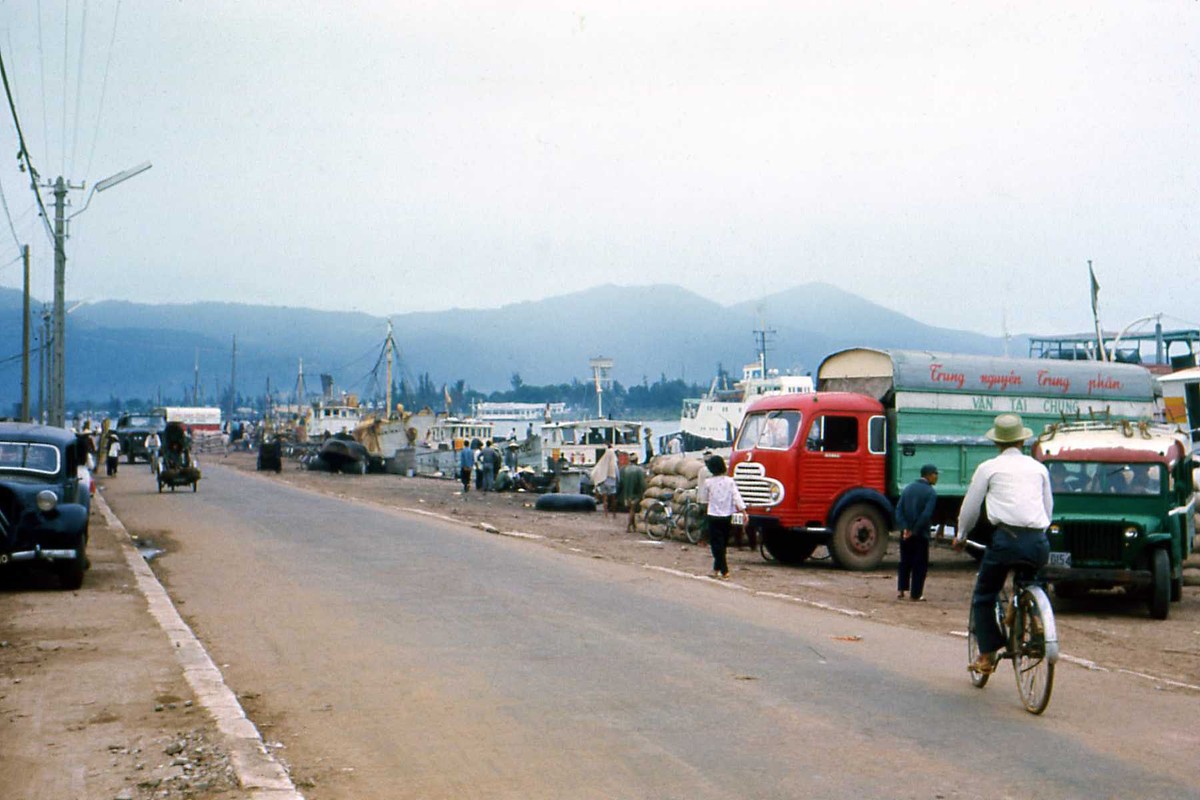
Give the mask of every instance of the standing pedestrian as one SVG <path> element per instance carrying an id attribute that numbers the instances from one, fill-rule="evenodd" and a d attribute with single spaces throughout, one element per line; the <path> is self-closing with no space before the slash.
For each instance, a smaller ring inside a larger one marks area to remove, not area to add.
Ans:
<path id="1" fill-rule="evenodd" d="M 491 492 L 493 489 L 498 460 L 498 454 L 493 445 L 492 441 L 488 440 L 480 452 L 477 462 L 477 468 L 481 471 L 482 482 L 480 489 L 484 492 Z"/>
<path id="2" fill-rule="evenodd" d="M 986 515 L 996 529 L 981 561 L 973 594 L 971 611 L 980 654 L 969 669 L 981 675 L 994 672 L 1003 639 L 995 616 L 995 602 L 1013 564 L 1028 561 L 1040 569 L 1049 560 L 1049 545 L 1046 532 L 1053 514 L 1053 498 L 1048 470 L 1044 465 L 1022 452 L 1024 441 L 1032 436 L 1032 431 L 1024 426 L 1020 415 L 1008 413 L 997 416 L 985 436 L 996 444 L 1000 454 L 980 464 L 975 471 L 962 503 L 953 544 L 955 550 L 963 549 L 967 537 L 978 521 L 986 501 Z"/>
<path id="3" fill-rule="evenodd" d="M 619 470 L 618 487 L 619 501 L 625 504 L 628 510 L 627 532 L 635 532 L 637 512 L 646 487 L 645 471 L 638 463 L 637 454 L 630 457 L 630 462 Z"/>
<path id="4" fill-rule="evenodd" d="M 921 467 L 919 478 L 904 489 L 896 506 L 896 524 L 901 533 L 897 599 L 903 599 L 906 593 L 915 601 L 924 601 L 924 586 L 928 570 L 931 526 L 937 499 L 935 487 L 939 476 L 935 465 L 927 464 Z"/>
<path id="5" fill-rule="evenodd" d="M 599 495 L 604 507 L 606 517 L 614 512 L 616 492 L 619 470 L 616 452 L 612 448 L 612 444 L 606 444 L 605 449 L 590 473 L 590 477 L 594 487 L 594 491 Z"/>
<path id="6" fill-rule="evenodd" d="M 118 473 L 119 459 L 121 452 L 120 440 L 115 435 L 110 437 L 108 448 L 106 454 L 106 476 L 114 476 Z"/>
<path id="7" fill-rule="evenodd" d="M 465 440 L 459 452 L 459 476 L 463 486 L 463 490 L 464 494 L 469 492 L 470 486 L 472 469 L 474 465 L 474 451 Z"/>
<path id="8" fill-rule="evenodd" d="M 707 512 L 708 532 L 713 560 L 713 570 L 710 576 L 724 580 L 728 579 L 729 571 L 726 558 L 726 551 L 734 512 L 745 514 L 746 506 L 734 481 L 726 473 L 726 465 L 724 459 L 718 455 L 711 455 L 704 464 L 712 475 L 704 484 L 707 497 Z"/>

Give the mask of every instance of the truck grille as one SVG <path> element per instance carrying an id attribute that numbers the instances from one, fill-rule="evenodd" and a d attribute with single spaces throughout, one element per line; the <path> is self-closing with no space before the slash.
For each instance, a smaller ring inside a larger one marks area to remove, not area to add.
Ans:
<path id="1" fill-rule="evenodd" d="M 764 468 L 761 464 L 750 462 L 742 462 L 735 467 L 733 477 L 739 491 L 745 503 L 749 506 L 769 507 L 775 505 L 783 499 L 782 483 L 766 477 Z M 775 486 L 776 499 L 772 501 L 772 490 Z"/>
<path id="2" fill-rule="evenodd" d="M 1078 565 L 1082 562 L 1120 562 L 1122 558 L 1122 548 L 1124 525 L 1109 523 L 1087 523 L 1074 522 L 1061 525 L 1067 550 L 1071 553 L 1073 563 Z"/>

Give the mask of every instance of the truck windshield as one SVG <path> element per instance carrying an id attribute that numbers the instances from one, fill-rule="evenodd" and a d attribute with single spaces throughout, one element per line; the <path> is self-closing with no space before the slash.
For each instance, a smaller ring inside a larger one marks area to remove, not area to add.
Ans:
<path id="1" fill-rule="evenodd" d="M 749 414 L 745 417 L 735 445 L 736 449 L 742 450 L 758 448 L 769 449 L 788 449 L 794 441 L 801 426 L 802 415 L 800 411 L 790 410 L 776 410 Z"/>
<path id="2" fill-rule="evenodd" d="M 1162 487 L 1162 464 L 1107 462 L 1052 462 L 1047 464 L 1053 492 L 1057 494 L 1102 494 L 1126 496 L 1158 495 Z"/>
<path id="3" fill-rule="evenodd" d="M 162 417 L 146 415 L 132 415 L 122 418 L 118 427 L 164 427 L 164 422 Z"/>

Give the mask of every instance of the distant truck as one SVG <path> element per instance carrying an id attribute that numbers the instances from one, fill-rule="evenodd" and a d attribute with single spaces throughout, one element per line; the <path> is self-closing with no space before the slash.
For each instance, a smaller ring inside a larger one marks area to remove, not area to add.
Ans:
<path id="1" fill-rule="evenodd" d="M 1196 530 L 1196 464 L 1188 434 L 1170 426 L 1092 423 L 1062 424 L 1041 435 L 1033 454 L 1049 467 L 1054 497 L 1054 514 L 1049 533 L 1050 561 L 1044 573 L 1060 597 L 1073 597 L 1094 589 L 1108 589 L 1119 586 L 1146 598 L 1152 618 L 1166 619 L 1171 602 L 1181 600 L 1183 584 L 1182 565 L 1192 552 Z"/>
<path id="2" fill-rule="evenodd" d="M 150 460 L 150 455 L 145 445 L 145 439 L 152 431 L 161 437 L 166 425 L 166 417 L 157 413 L 126 413 L 119 416 L 116 428 L 116 434 L 120 443 L 121 452 L 126 455 L 128 463 L 135 463 L 136 459 Z"/>
<path id="3" fill-rule="evenodd" d="M 765 397 L 751 404 L 735 439 L 730 461 L 732 475 L 748 507 L 748 523 L 759 531 L 766 551 L 784 563 L 800 563 L 825 544 L 835 562 L 849 570 L 875 569 L 886 554 L 895 503 L 904 486 L 918 478 L 922 464 L 934 463 L 939 469 L 937 522 L 953 523 L 975 467 L 996 454 L 996 446 L 983 436 L 998 413 L 1017 412 L 1035 433 L 1052 423 L 1079 418 L 1150 420 L 1158 413 L 1160 391 L 1152 375 L 1140 366 L 1116 363 L 1004 358 L 856 348 L 831 354 L 818 368 L 816 393 Z"/>
<path id="4" fill-rule="evenodd" d="M 222 413 L 219 407 L 158 407 L 152 413 L 161 416 L 168 422 L 180 422 L 188 429 L 194 433 L 201 432 L 220 432 L 222 424 Z"/>

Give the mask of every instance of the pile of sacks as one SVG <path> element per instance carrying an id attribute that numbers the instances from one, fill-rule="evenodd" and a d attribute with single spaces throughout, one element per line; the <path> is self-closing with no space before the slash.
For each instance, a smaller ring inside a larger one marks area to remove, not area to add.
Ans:
<path id="1" fill-rule="evenodd" d="M 679 514 L 688 499 L 695 500 L 697 489 L 711 474 L 705 466 L 701 456 L 669 455 L 660 455 L 651 459 L 648 466 L 650 475 L 639 509 L 642 514 L 656 501 L 668 502 L 672 505 L 674 514 Z"/>

